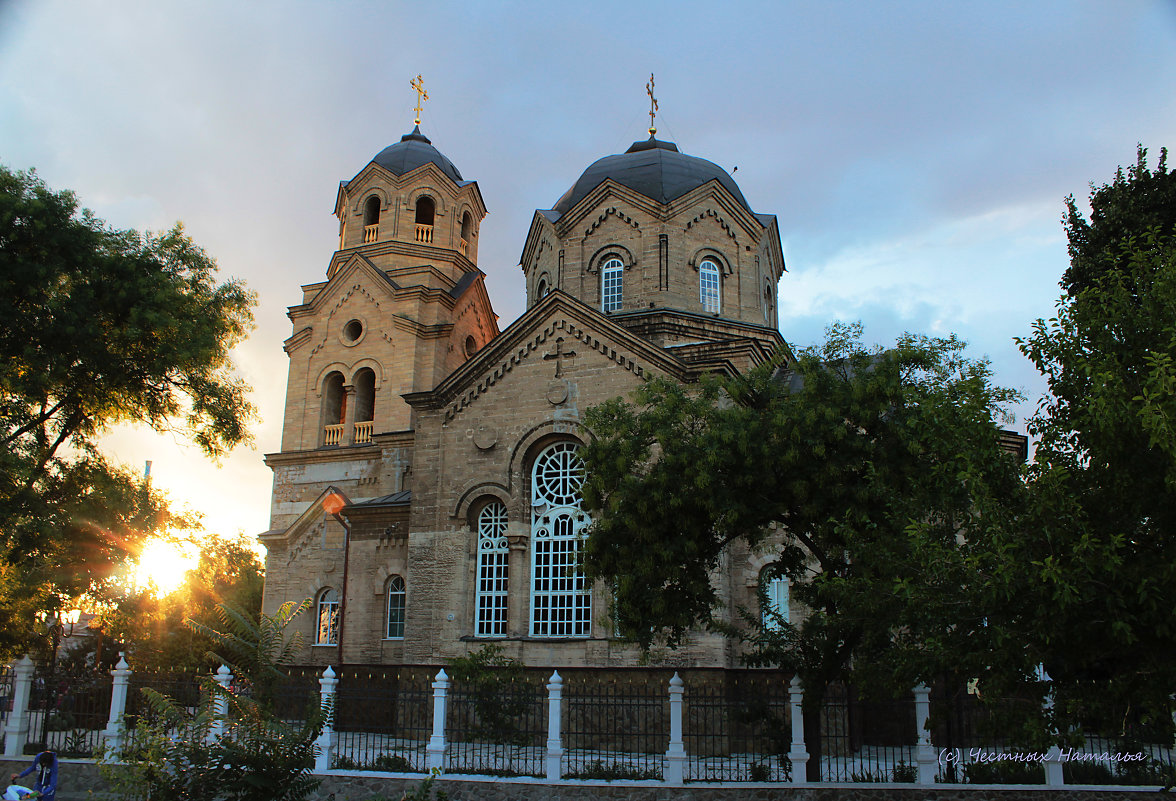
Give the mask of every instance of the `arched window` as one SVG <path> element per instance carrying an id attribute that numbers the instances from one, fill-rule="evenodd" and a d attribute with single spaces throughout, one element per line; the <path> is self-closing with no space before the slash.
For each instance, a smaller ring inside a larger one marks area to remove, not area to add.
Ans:
<path id="1" fill-rule="evenodd" d="M 346 414 L 346 395 L 344 391 L 344 376 L 339 372 L 330 372 L 324 381 L 322 396 L 323 407 L 322 411 L 323 429 L 323 445 L 338 445 L 342 442 L 343 426 Z"/>
<path id="2" fill-rule="evenodd" d="M 720 313 L 720 269 L 718 264 L 714 259 L 706 258 L 699 264 L 699 282 L 700 300 L 704 313 Z"/>
<path id="3" fill-rule="evenodd" d="M 462 215 L 459 249 L 462 254 L 468 256 L 469 243 L 472 238 L 472 215 L 467 211 Z"/>
<path id="4" fill-rule="evenodd" d="M 507 632 L 509 549 L 506 536 L 507 524 L 506 506 L 500 501 L 494 500 L 484 506 L 478 516 L 478 555 L 475 632 L 478 637 L 503 637 Z"/>
<path id="5" fill-rule="evenodd" d="M 544 297 L 548 294 L 549 289 L 546 275 L 539 278 L 539 280 L 536 286 L 535 297 L 536 302 Z"/>
<path id="6" fill-rule="evenodd" d="M 315 638 L 315 643 L 322 645 L 333 645 L 338 643 L 340 603 L 338 592 L 332 588 L 325 588 L 319 594 L 316 607 L 317 615 L 317 626 Z"/>
<path id="7" fill-rule="evenodd" d="M 433 229 L 435 213 L 435 202 L 430 196 L 422 196 L 417 199 L 415 211 L 416 233 L 416 241 L 423 243 L 433 243 Z"/>
<path id="8" fill-rule="evenodd" d="M 380 213 L 380 200 L 377 195 L 372 195 L 366 201 L 364 207 L 364 243 L 373 242 L 378 238 L 378 228 Z"/>
<path id="9" fill-rule="evenodd" d="M 623 264 L 619 258 L 612 257 L 605 262 L 602 268 L 602 308 L 604 312 L 610 312 L 620 310 L 622 306 Z"/>
<path id="10" fill-rule="evenodd" d="M 406 608 L 406 587 L 404 579 L 398 575 L 389 577 L 386 588 L 387 599 L 386 616 L 386 639 L 403 639 L 405 630 Z"/>
<path id="11" fill-rule="evenodd" d="M 531 636 L 552 637 L 589 636 L 591 623 L 591 592 L 577 564 L 581 533 L 591 521 L 581 508 L 580 488 L 585 477 L 577 443 L 565 441 L 553 444 L 539 453 L 532 467 L 532 514 Z"/>
<path id="12" fill-rule="evenodd" d="M 374 408 L 375 374 L 371 368 L 362 368 L 355 374 L 354 383 L 356 388 L 355 403 L 355 421 L 354 444 L 363 444 L 371 442 L 373 430 Z"/>
<path id="13" fill-rule="evenodd" d="M 782 631 L 782 624 L 789 622 L 789 579 L 770 567 L 762 573 L 760 581 L 766 598 L 766 603 L 762 610 L 762 616 L 764 628 L 769 631 Z"/>

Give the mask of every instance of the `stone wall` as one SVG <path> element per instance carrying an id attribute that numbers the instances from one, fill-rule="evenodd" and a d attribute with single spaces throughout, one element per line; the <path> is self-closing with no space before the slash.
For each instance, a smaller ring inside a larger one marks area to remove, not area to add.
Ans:
<path id="1" fill-rule="evenodd" d="M 735 786 L 689 785 L 679 787 L 633 782 L 571 782 L 553 786 L 537 780 L 459 779 L 442 777 L 434 787 L 445 790 L 452 801 L 595 801 L 600 798 L 630 801 L 832 801 L 1124 801 L 1155 797 L 1155 790 L 1062 789 L 963 787 L 916 788 L 908 786 L 881 785 L 799 788 L 784 785 L 750 784 Z M 322 777 L 322 783 L 308 801 L 374 801 L 378 799 L 398 799 L 407 790 L 420 784 L 424 777 L 395 777 L 337 771 Z M 93 761 L 62 759 L 60 769 L 58 801 L 114 801 L 115 797 L 101 778 Z M 7 774 L 24 769 L 30 761 L 4 758 L 0 770 Z"/>

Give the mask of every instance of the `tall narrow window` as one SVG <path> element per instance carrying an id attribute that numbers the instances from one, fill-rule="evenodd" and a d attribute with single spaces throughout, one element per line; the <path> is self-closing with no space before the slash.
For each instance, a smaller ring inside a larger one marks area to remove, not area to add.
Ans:
<path id="1" fill-rule="evenodd" d="M 704 259 L 699 266 L 700 301 L 705 313 L 720 313 L 720 272 L 718 264 L 712 259 Z"/>
<path id="2" fill-rule="evenodd" d="M 602 311 L 609 312 L 620 310 L 622 305 L 623 264 L 619 258 L 610 258 L 604 264 L 602 270 Z"/>
<path id="3" fill-rule="evenodd" d="M 459 245 L 459 249 L 462 254 L 468 256 L 469 247 L 469 243 L 472 237 L 472 217 L 468 211 L 463 214 L 461 225 L 461 231 Z"/>
<path id="4" fill-rule="evenodd" d="M 506 536 L 507 524 L 506 507 L 499 501 L 491 501 L 480 511 L 478 518 L 478 557 L 476 611 L 476 637 L 501 637 L 507 634 L 509 549 Z"/>
<path id="5" fill-rule="evenodd" d="M 332 588 L 326 588 L 318 595 L 317 610 L 317 627 L 315 639 L 315 644 L 337 644 L 338 639 L 340 604 L 338 592 Z"/>
<path id="6" fill-rule="evenodd" d="M 433 199 L 427 196 L 422 196 L 417 199 L 415 210 L 416 235 L 415 241 L 428 244 L 433 243 L 433 230 L 435 211 L 435 203 Z"/>
<path id="7" fill-rule="evenodd" d="M 343 388 L 344 384 L 344 376 L 338 372 L 332 372 L 325 378 L 322 395 L 323 445 L 330 446 L 339 445 L 342 441 L 343 430 L 346 413 L 346 395 Z"/>
<path id="8" fill-rule="evenodd" d="M 364 205 L 364 242 L 367 243 L 376 241 L 378 237 L 378 233 L 380 212 L 380 199 L 374 195 L 368 198 Z"/>
<path id="9" fill-rule="evenodd" d="M 580 488 L 585 477 L 576 443 L 559 442 L 543 450 L 536 459 L 532 468 L 532 546 L 531 636 L 578 637 L 589 636 L 591 621 L 591 593 L 584 576 L 577 565 L 581 533 L 591 521 L 581 508 Z"/>
<path id="10" fill-rule="evenodd" d="M 355 401 L 354 444 L 364 444 L 372 442 L 374 410 L 375 374 L 371 368 L 361 368 L 356 374 L 353 381 L 356 388 Z"/>
<path id="11" fill-rule="evenodd" d="M 787 577 L 775 574 L 762 578 L 766 595 L 766 605 L 763 610 L 763 624 L 765 629 L 771 631 L 780 631 L 783 623 L 789 622 L 789 582 Z"/>
<path id="12" fill-rule="evenodd" d="M 403 639 L 405 630 L 406 606 L 406 588 L 404 579 L 400 576 L 394 574 L 387 583 L 386 639 Z"/>

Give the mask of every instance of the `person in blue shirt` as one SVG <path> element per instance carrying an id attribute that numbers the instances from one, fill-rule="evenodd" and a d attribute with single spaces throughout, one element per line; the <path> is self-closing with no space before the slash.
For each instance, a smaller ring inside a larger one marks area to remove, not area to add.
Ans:
<path id="1" fill-rule="evenodd" d="M 34 759 L 32 765 L 19 774 L 13 773 L 11 779 L 13 783 L 22 778 L 36 771 L 37 777 L 33 789 L 39 793 L 38 798 L 42 801 L 55 801 L 58 777 L 58 759 L 56 753 L 51 751 L 45 751 L 38 754 Z"/>

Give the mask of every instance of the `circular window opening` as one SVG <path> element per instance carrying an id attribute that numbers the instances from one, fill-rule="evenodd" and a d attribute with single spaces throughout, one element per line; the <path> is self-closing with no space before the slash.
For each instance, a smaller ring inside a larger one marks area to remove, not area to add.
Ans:
<path id="1" fill-rule="evenodd" d="M 344 337 L 348 342 L 355 342 L 363 335 L 363 324 L 358 320 L 353 319 L 346 324 L 343 331 Z"/>
<path id="2" fill-rule="evenodd" d="M 464 343 L 464 350 L 466 358 L 472 357 L 476 352 L 478 348 L 475 339 L 471 336 L 467 336 Z"/>

